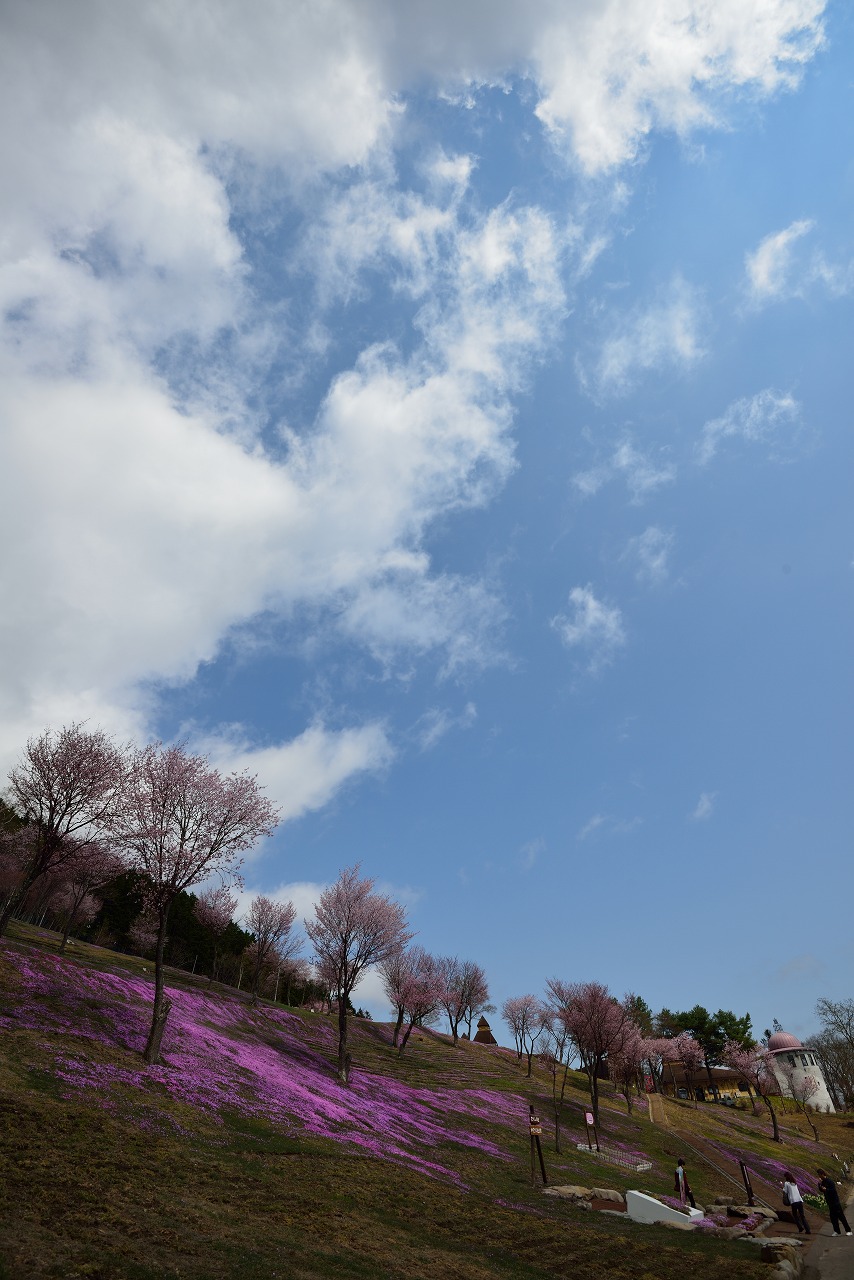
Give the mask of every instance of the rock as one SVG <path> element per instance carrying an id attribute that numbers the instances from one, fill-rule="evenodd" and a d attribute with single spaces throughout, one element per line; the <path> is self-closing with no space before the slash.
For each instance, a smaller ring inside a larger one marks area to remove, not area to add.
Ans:
<path id="1" fill-rule="evenodd" d="M 796 1274 L 802 1265 L 797 1246 L 792 1242 L 770 1242 L 765 1240 L 759 1257 L 762 1262 L 778 1265 L 787 1264 L 792 1267 L 792 1274 Z"/>
<path id="2" fill-rule="evenodd" d="M 671 1230 L 684 1231 L 691 1231 L 694 1229 L 692 1224 L 686 1220 L 685 1222 L 667 1221 L 659 1221 L 654 1224 Z"/>
<path id="3" fill-rule="evenodd" d="M 591 1198 L 614 1202 L 622 1204 L 624 1201 L 624 1195 L 616 1190 L 593 1187 L 590 1192 Z"/>
<path id="4" fill-rule="evenodd" d="M 591 1189 L 581 1186 L 567 1185 L 550 1187 L 545 1189 L 545 1194 L 573 1200 L 588 1201 L 592 1198 L 594 1193 Z"/>
<path id="5" fill-rule="evenodd" d="M 716 1196 L 714 1202 L 715 1205 L 723 1205 L 727 1206 L 734 1205 L 736 1202 L 733 1197 L 723 1196 Z"/>

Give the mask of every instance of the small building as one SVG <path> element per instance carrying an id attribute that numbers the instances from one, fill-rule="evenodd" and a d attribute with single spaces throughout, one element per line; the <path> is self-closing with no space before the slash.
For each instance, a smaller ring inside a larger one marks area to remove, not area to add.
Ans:
<path id="1" fill-rule="evenodd" d="M 688 1077 L 680 1063 L 668 1063 L 665 1066 L 661 1082 L 661 1091 L 666 1095 L 701 1101 L 714 1101 L 716 1096 L 718 1100 L 726 1105 L 731 1105 L 740 1100 L 745 1102 L 749 1100 L 750 1094 L 747 1084 L 737 1073 L 728 1067 L 716 1066 L 711 1068 L 712 1084 L 710 1084 L 709 1075 L 705 1066 Z"/>
<path id="2" fill-rule="evenodd" d="M 825 1112 L 835 1112 L 834 1106 L 815 1055 L 804 1047 L 798 1038 L 792 1034 L 781 1030 L 770 1036 L 767 1046 L 775 1061 L 775 1072 L 782 1097 L 795 1097 L 813 1110 Z M 810 1086 L 804 1084 L 808 1076 L 815 1084 L 816 1088 L 810 1092 Z"/>
<path id="3" fill-rule="evenodd" d="M 481 1016 L 477 1025 L 477 1030 L 473 1040 L 474 1043 L 496 1045 L 497 1042 L 485 1017 Z"/>

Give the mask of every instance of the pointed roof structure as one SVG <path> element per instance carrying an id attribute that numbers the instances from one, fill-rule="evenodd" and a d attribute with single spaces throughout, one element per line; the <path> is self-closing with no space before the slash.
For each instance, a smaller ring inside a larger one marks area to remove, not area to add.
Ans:
<path id="1" fill-rule="evenodd" d="M 488 1044 L 498 1044 L 485 1017 L 482 1015 L 477 1024 L 477 1030 L 473 1040 L 474 1043 Z"/>

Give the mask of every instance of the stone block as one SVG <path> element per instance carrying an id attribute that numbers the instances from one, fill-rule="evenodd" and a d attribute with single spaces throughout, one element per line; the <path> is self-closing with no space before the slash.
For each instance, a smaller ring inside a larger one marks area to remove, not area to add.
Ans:
<path id="1" fill-rule="evenodd" d="M 545 1188 L 545 1194 L 565 1198 L 579 1200 L 590 1200 L 593 1196 L 593 1191 L 589 1188 L 573 1185 L 562 1185 Z"/>
<path id="2" fill-rule="evenodd" d="M 590 1192 L 591 1198 L 596 1199 L 605 1200 L 622 1204 L 624 1200 L 623 1194 L 616 1190 L 593 1187 Z"/>

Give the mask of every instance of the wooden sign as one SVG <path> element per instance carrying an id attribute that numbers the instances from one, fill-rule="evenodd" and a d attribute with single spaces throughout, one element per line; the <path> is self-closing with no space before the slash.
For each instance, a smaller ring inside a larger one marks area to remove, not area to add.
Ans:
<path id="1" fill-rule="evenodd" d="M 535 1181 L 535 1153 L 538 1158 L 542 1177 L 543 1185 L 547 1186 L 548 1182 L 540 1139 L 542 1128 L 540 1118 L 534 1111 L 533 1105 L 529 1106 L 529 1114 L 531 1173 L 532 1186 Z"/>

